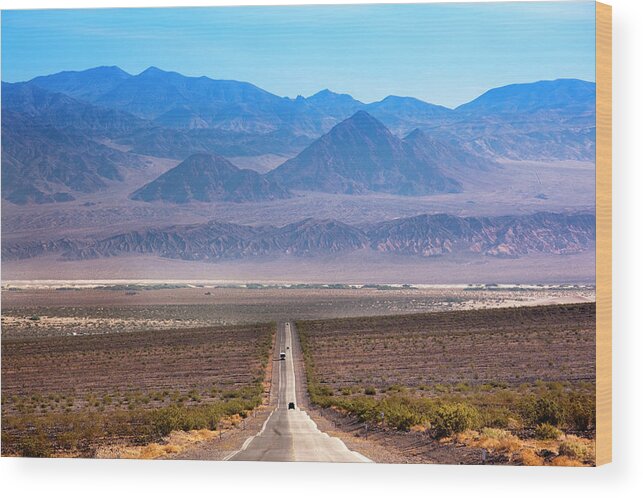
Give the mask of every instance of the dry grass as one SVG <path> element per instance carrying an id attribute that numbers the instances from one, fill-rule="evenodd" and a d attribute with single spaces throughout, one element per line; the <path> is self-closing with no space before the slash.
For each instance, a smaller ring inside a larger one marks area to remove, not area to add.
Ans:
<path id="1" fill-rule="evenodd" d="M 581 467 L 585 465 L 583 463 L 575 459 L 565 456 L 558 456 L 553 458 L 549 464 L 549 465 L 553 466 L 576 467 Z"/>
<path id="2" fill-rule="evenodd" d="M 117 458 L 130 459 L 156 459 L 180 453 L 193 444 L 214 439 L 220 433 L 217 431 L 213 431 L 205 429 L 200 430 L 186 431 L 174 431 L 161 443 L 152 443 L 145 445 L 132 446 L 120 445 L 113 445 L 100 448 L 96 454 L 96 458 L 102 458 L 113 459 Z"/>
<path id="3" fill-rule="evenodd" d="M 478 440 L 472 445 L 486 449 L 490 451 L 512 454 L 522 447 L 522 443 L 520 439 L 509 432 L 505 430 L 492 428 L 484 428 L 481 432 Z"/>
<path id="4" fill-rule="evenodd" d="M 560 443 L 558 450 L 559 455 L 575 459 L 581 461 L 593 461 L 595 457 L 594 452 L 594 446 L 593 442 L 570 435 L 566 437 L 564 441 Z"/>
<path id="5" fill-rule="evenodd" d="M 540 466 L 544 465 L 544 459 L 536 454 L 533 449 L 525 448 L 521 449 L 516 460 L 517 463 L 527 466 Z"/>
<path id="6" fill-rule="evenodd" d="M 522 465 L 533 466 L 551 465 L 556 466 L 585 466 L 594 464 L 593 449 L 593 441 L 568 435 L 563 442 L 545 441 L 534 439 L 521 439 L 506 430 L 491 428 L 484 428 L 479 431 L 466 431 L 453 437 L 450 441 L 467 446 L 486 449 L 492 457 L 498 457 L 507 462 L 511 462 Z M 541 455 L 549 455 L 545 458 Z"/>

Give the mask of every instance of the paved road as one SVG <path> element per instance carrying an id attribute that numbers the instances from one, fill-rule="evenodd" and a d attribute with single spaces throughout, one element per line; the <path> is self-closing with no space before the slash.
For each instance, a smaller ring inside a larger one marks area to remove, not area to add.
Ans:
<path id="1" fill-rule="evenodd" d="M 341 440 L 320 431 L 306 412 L 298 408 L 296 396 L 296 386 L 292 350 L 292 330 L 289 322 L 279 326 L 278 351 L 286 351 L 286 360 L 276 362 L 279 369 L 279 380 L 277 405 L 258 434 L 248 439 L 240 450 L 228 456 L 225 460 L 250 461 L 296 461 L 319 462 L 370 462 L 370 460 L 359 453 L 349 450 Z M 295 402 L 296 409 L 288 409 L 288 402 Z"/>

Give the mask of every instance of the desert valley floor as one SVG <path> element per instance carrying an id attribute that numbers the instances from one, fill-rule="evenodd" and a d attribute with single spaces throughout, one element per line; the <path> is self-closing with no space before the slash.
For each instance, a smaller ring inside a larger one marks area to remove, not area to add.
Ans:
<path id="1" fill-rule="evenodd" d="M 2 292 L 3 454 L 156 458 L 245 459 L 262 453 L 268 459 L 325 459 L 323 451 L 303 448 L 299 453 L 258 452 L 263 440 L 257 440 L 255 452 L 239 452 L 243 442 L 279 409 L 279 400 L 297 398 L 304 428 L 312 418 L 310 441 L 318 441 L 317 427 L 338 439 L 336 461 L 591 465 L 593 457 L 592 420 L 586 409 L 592 398 L 594 349 L 593 328 L 595 292 L 593 285 L 462 285 L 458 286 L 324 285 L 244 285 L 218 282 L 68 281 L 4 282 Z M 465 418 L 467 431 L 442 426 L 443 411 L 453 409 Z M 287 346 L 292 373 L 284 378 L 278 352 Z M 277 411 L 267 431 L 289 414 Z M 370 419 L 373 409 L 384 418 Z"/>

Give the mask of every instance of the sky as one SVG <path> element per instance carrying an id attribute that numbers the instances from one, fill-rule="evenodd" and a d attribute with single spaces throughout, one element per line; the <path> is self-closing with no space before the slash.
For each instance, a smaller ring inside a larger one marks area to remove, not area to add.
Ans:
<path id="1" fill-rule="evenodd" d="M 308 96 L 326 88 L 349 95 L 368 103 L 391 95 L 410 96 L 451 107 L 465 103 L 489 89 L 508 84 L 560 78 L 578 78 L 595 82 L 595 3 L 588 1 L 566 2 L 517 2 L 509 3 L 243 7 L 2 11 L 2 80 L 13 82 L 66 70 L 80 70 L 103 65 L 116 65 L 134 75 L 151 66 L 195 76 L 247 81 L 280 96 Z"/>

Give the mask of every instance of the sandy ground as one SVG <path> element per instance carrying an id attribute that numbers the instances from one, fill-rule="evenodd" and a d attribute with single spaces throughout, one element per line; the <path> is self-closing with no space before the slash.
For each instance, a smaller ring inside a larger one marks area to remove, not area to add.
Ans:
<path id="1" fill-rule="evenodd" d="M 560 304 L 595 300 L 595 289 L 590 286 L 537 287 L 480 289 L 472 290 L 462 287 L 436 287 L 394 290 L 309 288 L 305 289 L 268 288 L 260 289 L 205 287 L 197 287 L 128 291 L 121 289 L 122 282 L 113 290 L 84 287 L 99 284 L 85 281 L 58 284 L 43 282 L 5 283 L 2 293 L 2 336 L 80 335 L 142 330 L 158 330 L 285 320 L 293 318 L 304 319 L 401 314 L 434 311 L 457 310 L 536 304 Z"/>
<path id="2" fill-rule="evenodd" d="M 398 283 L 423 284 L 517 283 L 540 284 L 593 283 L 595 279 L 595 251 L 591 250 L 573 255 L 556 255 L 536 254 L 516 259 L 505 259 L 486 256 L 459 257 L 449 256 L 430 258 L 398 258 L 366 251 L 357 251 L 342 257 L 316 259 L 287 257 L 255 261 L 233 261 L 214 263 L 176 260 L 151 256 L 126 256 L 87 261 L 59 261 L 56 256 L 2 262 L 2 282 L 9 280 L 105 280 L 113 279 L 202 280 L 273 283 L 289 282 L 298 283 L 362 283 L 381 284 Z"/>

